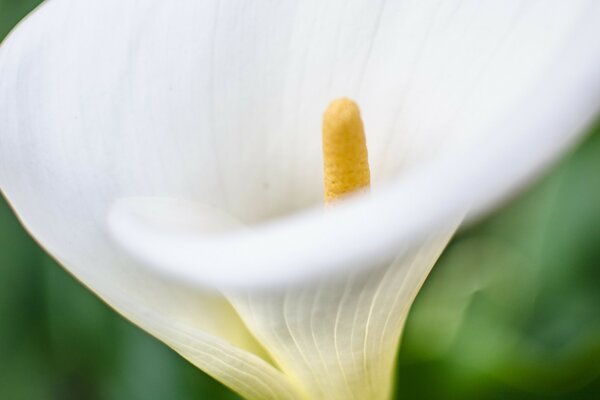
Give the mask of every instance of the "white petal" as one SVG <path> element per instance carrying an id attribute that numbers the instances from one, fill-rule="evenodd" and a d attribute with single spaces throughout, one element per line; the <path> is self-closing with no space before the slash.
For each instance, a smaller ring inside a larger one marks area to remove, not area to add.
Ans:
<path id="1" fill-rule="evenodd" d="M 394 366 L 401 333 L 409 308 L 428 273 L 444 248 L 454 229 L 449 229 L 409 254 L 404 255 L 383 266 L 372 265 L 372 270 L 367 273 L 354 273 L 350 275 L 303 286 L 296 286 L 284 290 L 231 296 L 232 302 L 249 327 L 261 342 L 266 343 L 271 354 L 284 371 L 295 381 L 302 382 L 310 399 L 389 399 L 393 385 Z"/>
<path id="2" fill-rule="evenodd" d="M 458 225 L 457 221 L 409 253 L 398 256 L 395 260 L 370 263 L 368 272 L 359 272 L 307 284 L 247 291 L 227 291 L 229 299 L 247 326 L 290 380 L 310 399 L 388 399 L 393 385 L 393 367 L 403 325 L 410 306 L 424 280 Z M 198 204 L 162 198 L 128 198 L 120 201 L 120 208 L 130 208 L 129 216 L 152 226 L 148 228 L 161 232 L 201 232 L 212 235 L 226 235 L 233 230 L 251 230 L 219 210 Z"/>
<path id="3" fill-rule="evenodd" d="M 127 104 L 126 93 L 120 98 L 110 91 L 110 81 L 128 69 L 126 53 L 130 50 L 128 41 L 121 41 L 134 26 L 115 23 L 112 40 L 123 54 L 122 63 L 110 58 L 86 59 L 85 51 L 97 51 L 106 36 L 101 29 L 88 41 L 75 40 L 79 28 L 83 34 L 87 24 L 98 26 L 118 17 L 111 14 L 114 8 L 102 8 L 102 2 L 74 2 L 58 0 L 46 3 L 20 26 L 2 46 L 0 53 L 0 108 L 3 116 L 0 120 L 0 186 L 25 226 L 45 249 L 81 281 L 127 318 L 162 340 L 196 365 L 248 398 L 265 399 L 295 398 L 294 390 L 280 371 L 273 366 L 262 348 L 253 338 L 227 300 L 216 291 L 203 291 L 170 282 L 149 273 L 119 251 L 105 234 L 105 219 L 111 202 L 129 193 L 149 193 L 165 190 L 180 194 L 186 174 L 173 178 L 162 174 L 160 161 L 152 166 L 137 156 L 153 157 L 150 148 L 143 149 L 139 129 L 153 125 L 151 121 L 135 126 L 132 120 L 124 123 L 123 130 L 112 130 L 120 112 L 135 114 L 136 103 L 119 109 L 119 104 Z M 121 2 L 122 21 L 143 8 Z M 184 172 L 188 164 L 169 161 L 169 165 Z M 163 160 L 178 160 L 172 147 Z M 86 67 L 94 65 L 105 73 L 101 76 Z M 191 167 L 195 171 L 202 170 L 208 163 L 200 161 L 200 165 Z M 121 89 L 128 93 L 130 82 L 124 79 Z M 161 147 L 160 138 L 153 137 L 153 146 Z M 166 49 L 170 43 L 161 43 Z"/>
<path id="4" fill-rule="evenodd" d="M 284 280 L 367 260 L 375 253 L 397 251 L 399 244 L 440 224 L 439 218 L 455 219 L 468 202 L 482 207 L 511 187 L 548 160 L 597 108 L 599 52 L 595 39 L 599 32 L 600 7 L 594 1 L 553 1 L 530 5 L 510 1 L 497 5 L 474 3 L 384 2 L 285 2 L 274 8 L 270 2 L 219 5 L 215 2 L 182 1 L 168 6 L 162 3 L 107 0 L 79 2 L 57 0 L 47 5 L 3 46 L 1 71 L 4 98 L 3 155 L 5 175 L 27 170 L 26 180 L 1 182 L 11 199 L 26 185 L 35 185 L 36 197 L 49 199 L 52 204 L 35 204 L 37 211 L 28 211 L 13 198 L 19 213 L 53 212 L 69 198 L 97 190 L 102 201 L 93 214 L 105 213 L 106 203 L 127 195 L 152 195 L 188 198 L 223 209 L 248 223 L 320 201 L 319 117 L 326 103 L 340 94 L 352 95 L 361 103 L 369 137 L 375 184 L 388 189 L 327 219 L 314 215 L 284 220 L 254 232 L 251 242 L 244 237 L 207 244 L 203 236 L 192 254 L 166 239 L 152 249 L 166 249 L 162 255 L 146 254 L 156 265 L 184 278 L 206 283 L 252 283 L 263 279 Z M 128 248 L 147 239 L 132 226 L 118 226 Z M 194 264 L 200 253 L 212 261 L 218 274 Z M 340 251 L 357 241 L 364 243 L 349 252 Z M 390 186 L 381 181 L 401 172 Z M 430 161 L 442 149 L 442 161 Z M 243 263 L 245 273 L 233 274 Z M 22 166 L 22 159 L 37 161 Z"/>
<path id="5" fill-rule="evenodd" d="M 471 206 L 474 215 L 496 203 L 534 176 L 581 133 L 600 107 L 600 50 L 595 39 L 600 33 L 600 5 L 592 1 L 568 2 L 557 1 L 518 6 L 511 1 L 495 6 L 478 3 L 434 10 L 433 16 L 424 8 L 410 9 L 412 3 L 397 2 L 396 7 L 409 7 L 407 11 L 381 12 L 381 21 L 388 20 L 386 35 L 375 35 L 373 47 L 382 40 L 381 61 L 373 63 L 378 72 L 365 75 L 365 92 L 354 91 L 362 105 L 374 162 L 375 190 L 369 197 L 350 201 L 325 215 L 320 209 L 261 224 L 251 231 L 219 236 L 153 232 L 126 215 L 131 211 L 117 206 L 111 214 L 111 229 L 122 245 L 148 264 L 171 276 L 203 284 L 248 285 L 285 282 L 368 265 L 371 259 L 408 251 L 432 233 L 459 217 Z M 315 99 L 295 111 L 305 116 L 296 131 L 316 133 L 305 140 L 312 143 L 301 161 L 313 177 L 319 174 L 312 170 L 318 145 L 313 142 L 319 125 L 314 116 L 327 97 L 353 85 L 328 85 L 317 80 L 331 64 L 324 61 L 326 42 L 337 43 L 326 27 L 313 39 L 304 44 L 305 52 L 291 52 L 307 62 L 310 78 L 297 77 L 301 87 L 291 87 L 298 97 Z M 355 22 L 339 27 L 340 42 L 360 44 L 359 22 L 371 6 L 365 5 L 343 15 Z M 386 66 L 405 63 L 410 63 L 414 76 L 403 69 L 394 74 Z M 354 66 L 349 50 L 337 66 L 343 71 Z M 245 202 L 272 205 L 267 196 L 263 203 L 260 196 L 240 196 Z M 419 42 L 411 60 L 402 53 L 413 41 Z M 266 169 L 277 176 L 283 169 L 269 160 Z M 356 84 L 363 76 L 344 71 L 339 79 L 353 77 Z M 381 178 L 397 174 L 404 163 L 404 172 L 384 185 Z M 294 187 L 306 188 L 289 172 Z M 292 57 L 291 70 L 304 64 Z M 407 29 L 407 25 L 415 29 L 395 34 L 393 29 Z M 326 75 L 337 81 L 337 69 Z M 296 191 L 286 192 L 294 202 Z M 353 1 L 347 10 L 363 3 Z M 396 161 L 385 160 L 385 151 Z M 311 194 L 317 182 L 305 190 Z M 215 268 L 202 268 L 204 261 Z M 325 11 L 317 20 L 332 14 Z M 318 30 L 312 23 L 306 29 Z"/>
<path id="6" fill-rule="evenodd" d="M 91 0 L 83 1 L 51 0 L 3 44 L 0 57 L 0 186 L 32 234 L 82 281 L 135 321 L 249 397 L 271 397 L 266 392 L 254 393 L 240 377 L 248 364 L 283 398 L 289 389 L 278 371 L 258 356 L 261 351 L 223 298 L 158 279 L 121 254 L 101 231 L 111 203 L 128 196 L 173 196 L 215 206 L 249 223 L 319 202 L 320 196 L 319 117 L 327 102 L 340 95 L 351 95 L 361 104 L 368 131 L 376 188 L 371 197 L 347 202 L 324 216 L 321 211 L 300 214 L 252 229 L 221 234 L 188 231 L 156 232 L 154 222 L 129 213 L 137 208 L 121 201 L 112 214 L 112 228 L 124 246 L 159 270 L 189 283 L 236 285 L 268 284 L 369 266 L 399 253 L 409 254 L 457 218 L 472 204 L 479 210 L 499 199 L 557 154 L 598 108 L 600 88 L 599 5 L 592 0 L 527 3 L 390 2 L 354 1 L 258 2 Z M 246 360 L 215 370 L 214 350 L 209 350 L 215 344 L 223 356 Z M 238 326 L 241 338 L 219 320 Z M 182 332 L 193 332 L 189 343 Z"/>

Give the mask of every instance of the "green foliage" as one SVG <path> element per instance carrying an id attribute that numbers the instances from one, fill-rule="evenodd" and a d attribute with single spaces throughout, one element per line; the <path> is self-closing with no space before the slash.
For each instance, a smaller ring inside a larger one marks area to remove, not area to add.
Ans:
<path id="1" fill-rule="evenodd" d="M 458 235 L 445 252 L 418 297 L 408 322 L 399 363 L 399 393 L 429 393 L 431 398 L 483 399 L 488 398 L 596 398 L 600 393 L 600 238 L 600 185 L 596 174 L 600 171 L 600 129 L 596 128 L 582 145 L 543 179 L 491 217 Z"/>

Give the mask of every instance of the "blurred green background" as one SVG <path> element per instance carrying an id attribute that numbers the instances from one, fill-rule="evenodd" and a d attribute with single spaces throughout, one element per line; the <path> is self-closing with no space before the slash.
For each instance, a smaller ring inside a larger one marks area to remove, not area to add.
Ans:
<path id="1" fill-rule="evenodd" d="M 490 217 L 458 235 L 444 254 L 418 297 L 409 319 L 399 358 L 397 398 L 430 399 L 600 399 L 600 129 L 595 128 L 583 143 L 535 185 Z M 0 400 L 57 399 L 141 399 L 239 399 L 236 395 L 190 365 L 166 347 L 114 313 L 52 260 L 29 238 L 5 203 L 0 198 Z M 38 4 L 38 0 L 0 0 L 0 38 L 4 37 L 19 20 Z"/>

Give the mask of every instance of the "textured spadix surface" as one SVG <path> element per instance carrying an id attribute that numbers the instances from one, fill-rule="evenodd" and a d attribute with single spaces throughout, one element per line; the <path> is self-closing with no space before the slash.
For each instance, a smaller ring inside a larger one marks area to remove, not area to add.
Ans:
<path id="1" fill-rule="evenodd" d="M 600 85 L 599 6 L 595 1 L 502 2 L 358 1 L 182 1 L 51 0 L 30 17 L 3 43 L 0 53 L 0 186 L 31 234 L 72 273 L 116 309 L 218 379 L 248 398 L 385 398 L 390 392 L 393 359 L 406 313 L 415 294 L 465 211 L 483 209 L 528 178 L 566 145 L 597 111 Z M 354 198 L 326 212 L 320 209 L 322 184 L 320 137 L 321 114 L 331 99 L 350 96 L 361 106 L 369 147 L 373 189 L 369 197 Z M 107 234 L 108 216 L 119 247 Z M 290 214 L 313 205 L 314 211 Z"/>

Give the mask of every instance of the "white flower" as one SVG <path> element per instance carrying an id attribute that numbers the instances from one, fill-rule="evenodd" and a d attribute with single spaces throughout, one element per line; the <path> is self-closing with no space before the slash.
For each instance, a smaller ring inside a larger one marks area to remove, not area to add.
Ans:
<path id="1" fill-rule="evenodd" d="M 404 319 L 422 282 L 465 214 L 477 215 L 524 183 L 567 146 L 593 117 L 600 104 L 600 3 L 590 0 L 530 2 L 388 1 L 344 1 L 50 0 L 26 20 L 3 44 L 0 51 L 0 186 L 31 234 L 67 269 L 122 314 L 172 347 L 193 363 L 249 399 L 382 399 L 390 396 L 392 369 Z M 328 102 L 345 95 L 360 103 L 366 127 L 373 178 L 373 190 L 324 212 L 321 205 L 320 117 Z"/>

